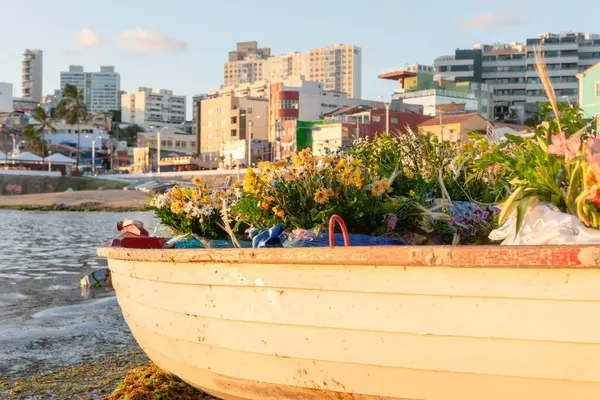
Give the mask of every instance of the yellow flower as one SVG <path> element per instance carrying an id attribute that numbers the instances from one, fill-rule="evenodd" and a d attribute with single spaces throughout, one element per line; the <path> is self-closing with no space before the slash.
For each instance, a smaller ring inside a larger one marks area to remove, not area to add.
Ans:
<path id="1" fill-rule="evenodd" d="M 310 160 L 311 156 L 311 149 L 309 148 L 304 148 L 299 154 L 300 159 L 304 162 L 308 162 Z"/>
<path id="2" fill-rule="evenodd" d="M 256 184 L 257 179 L 256 175 L 253 170 L 253 169 L 249 168 L 246 173 L 244 180 L 244 190 L 249 192 L 253 191 L 254 188 Z"/>
<path id="3" fill-rule="evenodd" d="M 198 187 L 203 185 L 203 182 L 201 178 L 197 176 L 194 176 L 192 180 L 192 184 Z"/>
<path id="4" fill-rule="evenodd" d="M 168 194 L 169 197 L 173 199 L 175 199 L 179 198 L 182 194 L 181 190 L 178 186 L 174 186 Z"/>
<path id="5" fill-rule="evenodd" d="M 283 211 L 277 207 L 273 207 L 272 210 L 275 215 L 283 219 L 285 215 Z"/>
<path id="6" fill-rule="evenodd" d="M 410 190 L 409 193 L 409 197 L 410 197 L 412 198 L 416 196 L 416 192 L 415 194 L 414 190 Z"/>
<path id="7" fill-rule="evenodd" d="M 284 161 L 279 161 L 272 165 L 276 168 L 282 168 L 286 166 L 286 162 Z"/>
<path id="8" fill-rule="evenodd" d="M 388 193 L 392 191 L 392 190 L 389 184 L 386 179 L 382 179 L 378 181 L 375 181 L 371 186 L 371 191 L 374 196 L 380 196 L 384 194 L 384 193 Z"/>
<path id="9" fill-rule="evenodd" d="M 361 160 L 355 159 L 351 161 L 351 165 L 357 167 L 355 166 L 360 166 L 362 164 Z"/>
<path id="10" fill-rule="evenodd" d="M 353 183 L 353 179 L 352 170 L 349 168 L 345 168 L 343 172 L 341 174 L 341 181 L 343 185 L 348 186 L 352 184 Z"/>
<path id="11" fill-rule="evenodd" d="M 184 205 L 182 201 L 176 201 L 172 203 L 171 202 L 170 210 L 175 214 L 179 214 L 183 213 L 184 209 Z"/>
<path id="12" fill-rule="evenodd" d="M 345 160 L 343 159 L 341 159 L 337 164 L 334 169 L 334 171 L 338 171 L 344 167 L 345 165 Z"/>
<path id="13" fill-rule="evenodd" d="M 298 155 L 293 155 L 291 159 L 293 165 L 297 167 L 300 167 L 303 163 L 303 162 Z"/>
<path id="14" fill-rule="evenodd" d="M 315 193 L 314 198 L 315 202 L 319 204 L 324 204 L 328 202 L 330 197 L 333 195 L 333 191 L 330 189 L 320 189 Z"/>
<path id="15" fill-rule="evenodd" d="M 354 171 L 353 176 L 353 181 L 356 186 L 360 189 L 361 188 L 363 183 L 362 178 L 362 174 L 360 169 L 358 168 L 357 167 Z"/>
<path id="16" fill-rule="evenodd" d="M 263 171 L 271 167 L 272 166 L 271 162 L 266 161 L 262 161 L 261 163 L 260 161 L 258 167 L 259 171 Z"/>
<path id="17" fill-rule="evenodd" d="M 268 211 L 270 207 L 269 203 L 265 201 L 258 203 L 259 207 L 266 211 Z"/>

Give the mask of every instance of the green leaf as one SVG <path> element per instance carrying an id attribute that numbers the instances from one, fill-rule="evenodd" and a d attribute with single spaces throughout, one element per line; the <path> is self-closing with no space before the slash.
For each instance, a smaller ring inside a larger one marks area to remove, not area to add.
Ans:
<path id="1" fill-rule="evenodd" d="M 503 225 L 508 217 L 512 212 L 517 205 L 517 201 L 519 200 L 522 195 L 524 191 L 524 187 L 518 187 L 509 197 L 506 201 L 500 214 L 498 220 L 499 225 Z"/>

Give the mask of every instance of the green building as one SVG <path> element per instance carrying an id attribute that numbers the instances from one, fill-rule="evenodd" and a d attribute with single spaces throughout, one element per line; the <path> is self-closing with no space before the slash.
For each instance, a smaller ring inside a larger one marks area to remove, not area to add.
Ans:
<path id="1" fill-rule="evenodd" d="M 593 118 L 600 115 L 600 63 L 598 63 L 577 76 L 579 80 L 579 104 L 583 111 L 586 118 Z"/>

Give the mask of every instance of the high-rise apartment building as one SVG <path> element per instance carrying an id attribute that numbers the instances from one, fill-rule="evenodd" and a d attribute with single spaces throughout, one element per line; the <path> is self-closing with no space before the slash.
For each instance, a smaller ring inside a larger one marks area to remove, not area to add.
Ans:
<path id="1" fill-rule="evenodd" d="M 154 91 L 150 88 L 142 87 L 138 87 L 135 93 L 126 93 L 121 95 L 121 100 L 122 122 L 127 123 L 136 124 L 146 129 L 151 126 L 160 127 L 179 127 L 186 121 L 186 97 L 172 94 L 174 93 L 170 90 L 159 89 Z"/>
<path id="2" fill-rule="evenodd" d="M 325 91 L 331 91 L 345 93 L 350 97 L 361 98 L 361 78 L 362 74 L 361 67 L 361 48 L 351 45 L 336 44 L 324 48 L 312 49 L 309 54 L 309 61 L 310 65 L 309 76 L 309 80 L 323 83 Z"/>
<path id="3" fill-rule="evenodd" d="M 100 66 L 100 72 L 84 72 L 83 66 L 70 66 L 69 71 L 61 72 L 61 90 L 63 90 L 67 84 L 73 85 L 83 91 L 84 99 L 89 113 L 106 113 L 120 109 L 120 75 L 116 73 L 113 66 Z"/>
<path id="4" fill-rule="evenodd" d="M 229 61 L 225 64 L 224 75 L 224 87 L 233 87 L 245 84 L 251 84 L 261 81 L 267 84 L 273 82 L 280 82 L 290 78 L 303 76 L 312 81 L 322 83 L 326 91 L 345 93 L 350 97 L 361 98 L 361 80 L 362 74 L 361 65 L 361 49 L 355 46 L 338 44 L 323 48 L 312 49 L 309 53 L 295 52 L 271 57 L 271 51 L 267 48 L 258 48 L 257 42 L 242 42 L 237 44 L 237 51 L 229 52 Z"/>
<path id="5" fill-rule="evenodd" d="M 38 103 L 42 102 L 43 80 L 43 50 L 31 50 L 27 49 L 22 55 L 21 75 L 22 79 L 22 85 L 21 96 L 24 100 L 31 101 Z"/>
<path id="6" fill-rule="evenodd" d="M 488 83 L 493 87 L 496 119 L 501 119 L 522 122 L 537 111 L 536 102 L 547 101 L 538 73 L 535 68 L 534 50 L 539 49 L 542 53 L 542 62 L 545 64 L 556 95 L 559 101 L 576 103 L 578 99 L 578 91 L 577 74 L 600 61 L 600 36 L 581 33 L 556 34 L 544 33 L 535 38 L 527 39 L 526 46 L 516 43 L 491 45 L 479 45 L 467 50 L 457 50 L 453 56 L 441 56 L 435 60 L 436 80 L 450 80 Z"/>
<path id="7" fill-rule="evenodd" d="M 272 56 L 267 59 L 264 76 L 265 80 L 269 82 L 276 82 L 284 80 L 294 76 L 308 76 L 310 68 L 309 63 L 309 56 L 307 53 L 299 52 L 289 52 L 291 53 L 276 56 Z"/>
<path id="8" fill-rule="evenodd" d="M 245 83 L 252 83 L 264 79 L 265 61 L 271 54 L 271 48 L 258 48 L 258 42 L 237 42 L 236 51 L 229 52 L 229 59 L 224 68 L 224 82 L 225 86 L 233 86 Z"/>

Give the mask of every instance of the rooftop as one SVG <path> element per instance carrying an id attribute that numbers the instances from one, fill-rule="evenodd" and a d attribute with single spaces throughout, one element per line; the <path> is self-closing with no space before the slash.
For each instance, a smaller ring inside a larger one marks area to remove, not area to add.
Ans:
<path id="1" fill-rule="evenodd" d="M 476 111 L 475 113 L 460 114 L 452 115 L 441 116 L 435 117 L 429 120 L 418 125 L 420 126 L 432 126 L 444 124 L 450 124 L 461 123 L 479 115 Z"/>

